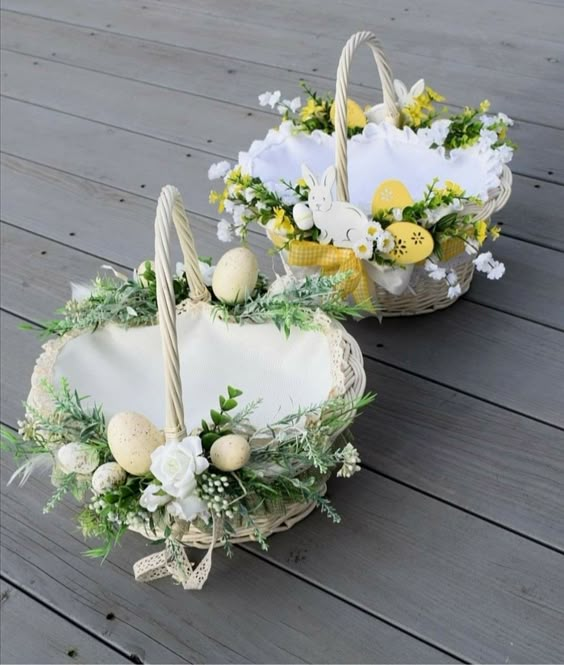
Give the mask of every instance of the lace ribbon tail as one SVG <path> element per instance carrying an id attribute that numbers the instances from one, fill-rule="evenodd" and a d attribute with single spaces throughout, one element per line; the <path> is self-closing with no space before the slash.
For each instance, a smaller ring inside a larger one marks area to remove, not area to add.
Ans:
<path id="1" fill-rule="evenodd" d="M 141 559 L 134 564 L 133 569 L 136 581 L 143 582 L 150 582 L 171 575 L 175 581 L 182 585 L 185 590 L 198 590 L 202 589 L 211 571 L 213 550 L 217 542 L 220 521 L 213 514 L 212 538 L 209 547 L 201 561 L 194 567 L 187 556 L 185 547 L 181 542 L 170 540 L 166 542 L 165 550 L 150 555 Z"/>

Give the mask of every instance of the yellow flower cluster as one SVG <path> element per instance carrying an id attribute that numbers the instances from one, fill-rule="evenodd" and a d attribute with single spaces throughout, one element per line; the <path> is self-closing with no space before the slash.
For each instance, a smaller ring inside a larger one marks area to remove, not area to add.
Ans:
<path id="1" fill-rule="evenodd" d="M 241 166 L 238 165 L 230 171 L 225 178 L 226 186 L 222 193 L 212 190 L 209 195 L 209 203 L 212 204 L 218 203 L 218 211 L 220 214 L 224 212 L 225 208 L 225 200 L 231 195 L 236 195 L 242 192 L 244 188 L 249 187 L 252 183 L 252 176 L 242 173 Z"/>
<path id="2" fill-rule="evenodd" d="M 498 239 L 500 235 L 501 231 L 500 226 L 494 226 L 490 228 L 485 220 L 478 220 L 474 225 L 474 237 L 478 242 L 480 246 L 483 244 L 488 236 L 494 241 Z"/>
<path id="3" fill-rule="evenodd" d="M 300 113 L 300 119 L 304 122 L 316 117 L 316 116 L 324 113 L 324 108 L 323 104 L 317 102 L 314 98 L 310 97 L 305 105 L 301 108 Z"/>
<path id="4" fill-rule="evenodd" d="M 423 93 L 414 98 L 412 102 L 403 107 L 402 112 L 411 127 L 417 128 L 435 112 L 434 102 L 442 102 L 445 98 L 430 87 L 426 87 Z"/>
<path id="5" fill-rule="evenodd" d="M 292 221 L 289 216 L 285 213 L 284 209 L 280 207 L 276 207 L 273 209 L 274 215 L 272 222 L 273 230 L 284 235 L 287 235 L 291 233 L 295 230 Z"/>

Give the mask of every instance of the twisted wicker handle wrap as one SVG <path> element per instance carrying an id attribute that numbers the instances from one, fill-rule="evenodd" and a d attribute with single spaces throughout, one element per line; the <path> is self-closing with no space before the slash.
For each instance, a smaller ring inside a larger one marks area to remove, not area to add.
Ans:
<path id="1" fill-rule="evenodd" d="M 202 279 L 192 233 L 180 193 L 174 186 L 166 185 L 162 190 L 158 201 L 155 224 L 155 266 L 157 293 L 157 301 L 162 342 L 164 366 L 166 415 L 165 433 L 167 440 L 182 438 L 186 436 L 176 325 L 176 304 L 173 284 L 170 248 L 170 233 L 173 223 L 180 241 L 191 301 L 210 301 L 210 294 Z"/>
<path id="2" fill-rule="evenodd" d="M 399 124 L 399 114 L 397 98 L 393 84 L 393 79 L 390 66 L 387 61 L 380 43 L 372 32 L 362 31 L 351 36 L 347 42 L 341 54 L 337 71 L 335 103 L 336 170 L 337 174 L 337 200 L 349 201 L 348 184 L 347 143 L 347 96 L 351 59 L 358 47 L 366 43 L 372 51 L 378 70 L 383 92 L 383 99 L 387 114 L 396 126 Z"/>

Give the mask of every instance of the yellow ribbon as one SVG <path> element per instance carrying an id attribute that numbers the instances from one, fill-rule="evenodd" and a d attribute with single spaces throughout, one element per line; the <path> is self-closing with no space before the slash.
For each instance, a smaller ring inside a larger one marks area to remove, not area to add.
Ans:
<path id="1" fill-rule="evenodd" d="M 361 260 L 357 257 L 352 249 L 336 247 L 332 245 L 324 245 L 311 241 L 295 240 L 290 242 L 288 248 L 288 261 L 290 265 L 302 267 L 311 266 L 319 266 L 323 275 L 333 275 L 340 272 L 350 272 L 349 277 L 339 284 L 339 291 L 344 298 L 351 294 L 357 304 L 361 304 L 368 310 L 373 311 L 374 308 L 371 301 L 372 283 L 365 271 Z"/>

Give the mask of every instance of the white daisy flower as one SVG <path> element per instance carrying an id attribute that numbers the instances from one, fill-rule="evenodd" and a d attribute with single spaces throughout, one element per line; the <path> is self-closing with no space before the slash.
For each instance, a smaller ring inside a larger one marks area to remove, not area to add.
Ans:
<path id="1" fill-rule="evenodd" d="M 358 258 L 367 260 L 371 258 L 373 253 L 373 243 L 367 240 L 363 241 L 359 241 L 353 245 L 353 250 L 355 254 Z"/>
<path id="2" fill-rule="evenodd" d="M 449 299 L 454 299 L 460 296 L 462 292 L 460 284 L 458 284 L 458 283 L 454 285 L 449 287 L 448 290 L 447 295 Z"/>
<path id="3" fill-rule="evenodd" d="M 394 237 L 390 232 L 386 231 L 382 231 L 376 238 L 376 243 L 378 251 L 386 254 L 390 252 L 394 249 L 395 245 L 395 241 Z"/>
<path id="4" fill-rule="evenodd" d="M 380 223 L 376 222 L 368 222 L 366 234 L 369 240 L 374 241 L 378 235 L 382 233 L 383 229 Z"/>
<path id="5" fill-rule="evenodd" d="M 230 163 L 226 161 L 221 161 L 211 165 L 208 170 L 208 180 L 215 180 L 223 178 L 231 169 Z"/>
<path id="6" fill-rule="evenodd" d="M 225 242 L 230 242 L 233 240 L 232 225 L 227 220 L 223 219 L 218 223 L 217 232 L 217 236 L 220 241 Z"/>

